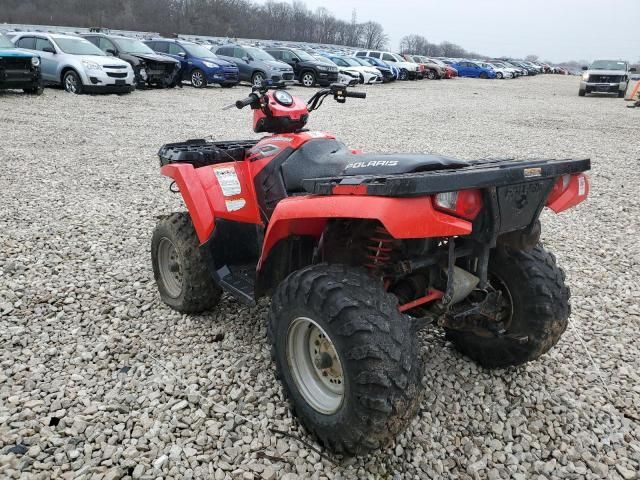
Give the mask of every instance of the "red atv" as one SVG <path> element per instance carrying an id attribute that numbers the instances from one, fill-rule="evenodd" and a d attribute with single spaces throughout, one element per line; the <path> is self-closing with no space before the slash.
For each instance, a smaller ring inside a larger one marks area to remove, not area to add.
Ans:
<path id="1" fill-rule="evenodd" d="M 162 174 L 173 179 L 172 189 L 181 193 L 189 213 L 174 213 L 161 219 L 152 236 L 152 258 L 154 274 L 163 301 L 180 312 L 197 313 L 216 307 L 223 290 L 244 304 L 253 305 L 262 296 L 272 297 L 267 329 L 278 373 L 299 419 L 327 449 L 359 455 L 386 444 L 411 421 L 420 406 L 422 370 L 416 332 L 428 325 L 439 325 L 459 351 L 487 367 L 507 367 L 535 360 L 557 343 L 567 325 L 570 308 L 564 273 L 539 242 L 541 228 L 538 215 L 545 206 L 560 213 L 587 198 L 589 160 L 499 160 L 469 161 L 424 154 L 366 154 L 348 148 L 331 134 L 304 129 L 309 116 L 329 95 L 342 104 L 348 98 L 366 98 L 364 93 L 349 91 L 341 84 L 315 92 L 307 104 L 281 89 L 259 88 L 234 105 L 254 109 L 254 131 L 270 133 L 259 140 L 220 142 L 197 140 L 163 146 L 159 153 Z"/>

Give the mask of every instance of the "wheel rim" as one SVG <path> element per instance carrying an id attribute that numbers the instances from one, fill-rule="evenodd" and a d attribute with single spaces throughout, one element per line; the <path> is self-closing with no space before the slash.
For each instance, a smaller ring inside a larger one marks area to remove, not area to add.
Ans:
<path id="1" fill-rule="evenodd" d="M 309 74 L 305 74 L 302 78 L 302 82 L 304 86 L 309 87 L 313 86 L 314 82 L 314 80 L 313 75 Z"/>
<path id="2" fill-rule="evenodd" d="M 498 73 L 497 76 L 500 80 L 503 76 L 502 73 Z"/>
<path id="3" fill-rule="evenodd" d="M 204 78 L 203 73 L 199 71 L 196 71 L 192 73 L 192 85 L 197 88 L 203 87 L 202 86 L 204 82 Z"/>
<path id="4" fill-rule="evenodd" d="M 78 87 L 77 79 L 76 79 L 75 75 L 71 74 L 67 74 L 65 77 L 65 90 L 70 93 L 77 93 Z"/>
<path id="5" fill-rule="evenodd" d="M 434 73 L 430 71 L 428 74 L 428 78 L 430 79 L 434 79 L 435 75 Z"/>
<path id="6" fill-rule="evenodd" d="M 162 281 L 169 296 L 176 298 L 180 296 L 182 289 L 182 267 L 178 253 L 173 243 L 165 237 L 160 240 L 158 247 L 158 267 Z"/>
<path id="7" fill-rule="evenodd" d="M 256 74 L 255 76 L 254 74 L 253 85 L 258 87 L 262 86 L 262 84 L 264 80 L 263 76 L 260 74 Z"/>
<path id="8" fill-rule="evenodd" d="M 290 324 L 287 335 L 287 359 L 293 379 L 299 391 L 309 405 L 318 412 L 325 414 L 335 413 L 341 407 L 344 397 L 344 381 L 342 364 L 331 339 L 322 328 L 312 319 L 305 317 L 298 317 Z"/>
<path id="9" fill-rule="evenodd" d="M 407 72 L 405 71 L 401 71 L 400 75 L 400 79 L 402 80 L 406 79 L 407 75 Z"/>

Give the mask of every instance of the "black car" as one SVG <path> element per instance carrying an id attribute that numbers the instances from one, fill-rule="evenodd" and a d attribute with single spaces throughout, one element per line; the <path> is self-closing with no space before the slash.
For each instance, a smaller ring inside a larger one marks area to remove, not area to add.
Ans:
<path id="1" fill-rule="evenodd" d="M 39 95 L 43 93 L 43 84 L 40 66 L 41 62 L 39 57 L 27 51 L 21 50 L 16 48 L 9 38 L 0 33 L 0 90 L 5 89 L 21 89 L 26 93 L 30 93 Z"/>
<path id="2" fill-rule="evenodd" d="M 82 36 L 105 52 L 130 63 L 134 71 L 136 86 L 141 87 L 147 86 L 174 87 L 180 82 L 180 62 L 174 58 L 156 53 L 143 42 L 134 38 L 96 33 L 90 33 Z"/>
<path id="3" fill-rule="evenodd" d="M 312 87 L 317 84 L 321 86 L 327 86 L 338 81 L 338 68 L 326 64 L 316 59 L 308 53 L 302 50 L 298 49 L 282 47 L 264 48 L 264 50 L 276 59 L 290 65 L 294 71 L 295 79 L 299 81 L 306 87 Z"/>

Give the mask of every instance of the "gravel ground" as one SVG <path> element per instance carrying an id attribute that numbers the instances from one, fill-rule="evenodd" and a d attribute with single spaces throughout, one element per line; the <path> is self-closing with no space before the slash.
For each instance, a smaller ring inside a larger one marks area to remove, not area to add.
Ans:
<path id="1" fill-rule="evenodd" d="M 427 81 L 368 87 L 369 98 L 340 105 L 328 101 L 312 118 L 310 127 L 334 132 L 353 147 L 372 151 L 433 152 L 462 157 L 592 157 L 592 195 L 587 202 L 562 215 L 543 214 L 543 240 L 566 270 L 574 307 L 570 326 L 559 345 L 539 361 L 520 368 L 489 372 L 456 353 L 437 331 L 424 336 L 426 396 L 419 415 L 392 447 L 375 455 L 334 464 L 294 438 L 269 433 L 270 426 L 310 441 L 289 413 L 274 375 L 265 334 L 265 305 L 250 310 L 225 297 L 217 311 L 201 316 L 181 316 L 159 301 L 150 266 L 150 236 L 158 215 L 182 208 L 178 197 L 168 193 L 168 181 L 159 175 L 156 151 L 162 143 L 212 135 L 215 139 L 251 138 L 249 112 L 220 109 L 248 92 L 248 88 L 135 92 L 127 96 L 74 96 L 49 88 L 42 98 L 0 93 L 0 366 L 0 478 L 137 478 L 394 478 L 537 478 L 640 478 L 640 362 L 637 335 L 640 328 L 639 146 L 637 110 L 625 109 L 622 99 L 577 97 L 578 77 L 547 76 L 506 81 Z M 295 87 L 294 92 L 307 97 L 311 92 Z"/>

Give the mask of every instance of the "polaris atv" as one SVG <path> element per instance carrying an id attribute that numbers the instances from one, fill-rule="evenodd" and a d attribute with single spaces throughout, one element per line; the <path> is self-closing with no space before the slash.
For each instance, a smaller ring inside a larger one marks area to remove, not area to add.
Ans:
<path id="1" fill-rule="evenodd" d="M 545 206 L 557 213 L 574 206 L 588 197 L 590 160 L 501 160 L 467 161 L 433 155 L 409 154 L 366 154 L 346 147 L 331 134 L 304 129 L 309 116 L 329 95 L 342 104 L 349 98 L 366 98 L 364 93 L 348 91 L 344 85 L 334 85 L 316 92 L 306 104 L 282 89 L 258 88 L 234 106 L 253 109 L 253 131 L 270 133 L 259 140 L 216 142 L 197 140 L 163 146 L 159 153 L 162 174 L 173 179 L 172 190 L 181 193 L 189 213 L 173 213 L 161 219 L 152 236 L 153 272 L 163 301 L 180 312 L 198 313 L 215 307 L 223 291 L 248 306 L 264 295 L 272 297 L 267 328 L 278 373 L 298 418 L 324 446 L 336 452 L 358 455 L 385 445 L 412 420 L 420 406 L 422 370 L 416 332 L 429 325 L 440 327 L 456 348 L 485 367 L 509 367 L 537 359 L 557 343 L 566 328 L 570 311 L 568 287 L 553 255 L 540 245 L 540 213 Z"/>

